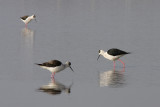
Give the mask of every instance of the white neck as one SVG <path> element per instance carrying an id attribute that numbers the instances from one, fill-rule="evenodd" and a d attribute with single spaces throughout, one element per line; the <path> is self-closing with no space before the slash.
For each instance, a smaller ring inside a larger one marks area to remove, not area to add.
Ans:
<path id="1" fill-rule="evenodd" d="M 108 53 L 102 50 L 100 54 L 101 55 L 106 58 L 108 59 L 109 56 Z"/>
<path id="2" fill-rule="evenodd" d="M 70 66 L 68 64 L 64 64 L 64 68 L 66 68 Z"/>
<path id="3" fill-rule="evenodd" d="M 112 60 L 114 60 L 114 57 L 110 55 L 106 52 L 102 50 L 101 49 L 100 55 L 101 55 L 107 59 Z"/>
<path id="4" fill-rule="evenodd" d="M 110 55 L 106 52 L 102 50 L 100 54 L 101 55 L 107 59 L 114 61 L 118 59 L 124 55 L 120 55 L 114 56 Z"/>
<path id="5" fill-rule="evenodd" d="M 103 56 L 104 56 L 105 52 L 104 50 L 101 50 L 99 54 Z"/>
<path id="6" fill-rule="evenodd" d="M 33 16 L 29 16 L 28 19 L 29 20 L 31 20 L 35 18 Z"/>
<path id="7" fill-rule="evenodd" d="M 26 20 L 21 20 L 26 24 L 28 24 L 33 18 L 34 20 L 33 16 L 29 16 Z"/>

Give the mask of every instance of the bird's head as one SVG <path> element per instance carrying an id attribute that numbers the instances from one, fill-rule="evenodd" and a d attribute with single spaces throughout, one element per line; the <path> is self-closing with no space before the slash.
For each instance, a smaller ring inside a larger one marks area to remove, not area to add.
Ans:
<path id="1" fill-rule="evenodd" d="M 32 16 L 32 20 L 33 19 L 37 22 L 35 14 L 33 14 Z"/>
<path id="2" fill-rule="evenodd" d="M 97 60 L 99 59 L 100 55 L 101 55 L 105 52 L 102 50 L 97 51 L 99 52 L 98 55 L 99 53 Z"/>
<path id="3" fill-rule="evenodd" d="M 67 61 L 66 63 L 67 67 L 70 67 L 70 69 L 74 72 L 72 68 L 71 69 L 71 62 Z"/>
<path id="4" fill-rule="evenodd" d="M 34 20 L 36 18 L 35 14 L 33 14 L 32 17 Z"/>

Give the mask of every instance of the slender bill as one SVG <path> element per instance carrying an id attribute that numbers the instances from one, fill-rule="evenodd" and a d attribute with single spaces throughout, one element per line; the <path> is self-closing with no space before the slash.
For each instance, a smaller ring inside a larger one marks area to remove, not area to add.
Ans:
<path id="1" fill-rule="evenodd" d="M 98 60 L 100 56 L 100 54 L 97 59 Z"/>
<path id="2" fill-rule="evenodd" d="M 72 71 L 74 72 L 72 68 L 70 67 L 72 66 L 69 66 Z"/>

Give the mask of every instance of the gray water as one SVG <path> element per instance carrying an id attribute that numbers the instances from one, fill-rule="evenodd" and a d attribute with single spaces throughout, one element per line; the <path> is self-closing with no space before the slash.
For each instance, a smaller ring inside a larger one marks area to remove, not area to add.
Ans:
<path id="1" fill-rule="evenodd" d="M 59 107 L 138 107 L 158 107 L 160 104 L 159 100 L 160 98 L 160 46 L 160 9 L 160 0 L 0 0 L 0 50 L 0 105 L 3 107 L 42 107 L 46 106 Z M 70 61 L 75 72 L 74 73 L 68 68 L 61 72 L 55 75 L 55 81 L 50 81 L 50 72 L 41 68 L 33 63 L 40 63 L 48 61 L 53 59 L 57 59 L 63 62 Z M 116 63 L 116 71 L 113 71 L 113 62 L 105 59 L 101 56 L 97 62 L 98 50 L 102 49 L 106 51 L 111 48 L 118 48 L 132 53 L 121 58 L 121 60 L 125 62 L 126 66 L 125 71 L 123 71 L 123 66 L 118 60 Z M 36 14 L 37 22 L 33 21 L 28 24 L 28 29 L 25 29 L 25 24 L 20 20 L 20 16 L 27 15 Z M 47 87 L 52 88 L 48 90 L 42 90 Z"/>

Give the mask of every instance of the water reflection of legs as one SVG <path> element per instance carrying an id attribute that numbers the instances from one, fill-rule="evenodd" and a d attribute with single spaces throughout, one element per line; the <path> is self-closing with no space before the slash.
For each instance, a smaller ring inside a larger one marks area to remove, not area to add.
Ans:
<path id="1" fill-rule="evenodd" d="M 27 72 L 24 72 L 24 75 L 29 75 L 27 76 L 33 77 L 33 55 L 34 41 L 34 31 L 30 29 L 26 28 L 23 28 L 21 31 L 21 53 L 22 57 L 21 59 L 23 63 L 23 66 L 26 67 L 25 69 Z M 28 70 L 29 71 L 31 72 L 29 74 Z M 25 74 L 26 73 L 28 74 Z"/>
<path id="2" fill-rule="evenodd" d="M 31 37 L 32 36 L 33 38 L 34 34 L 34 31 L 30 29 L 27 28 L 27 24 L 26 27 L 22 29 L 21 33 L 23 37 L 24 36 L 30 36 Z"/>
<path id="3" fill-rule="evenodd" d="M 55 95 L 60 94 L 64 91 L 64 92 L 69 93 L 70 93 L 70 91 L 72 84 L 69 86 L 67 86 L 57 81 L 53 78 L 52 78 L 50 82 L 46 85 L 44 85 L 39 88 L 40 91 L 45 92 L 49 94 Z"/>
<path id="4" fill-rule="evenodd" d="M 104 72 L 100 73 L 99 78 L 100 76 L 99 81 L 100 88 L 101 87 L 107 86 L 114 87 L 122 87 L 124 84 L 124 72 L 122 71 L 112 70 L 111 70 Z"/>
<path id="5" fill-rule="evenodd" d="M 24 42 L 24 46 L 29 49 L 33 49 L 34 41 L 34 31 L 32 30 L 27 28 L 23 28 L 21 32 L 22 37 Z"/>

